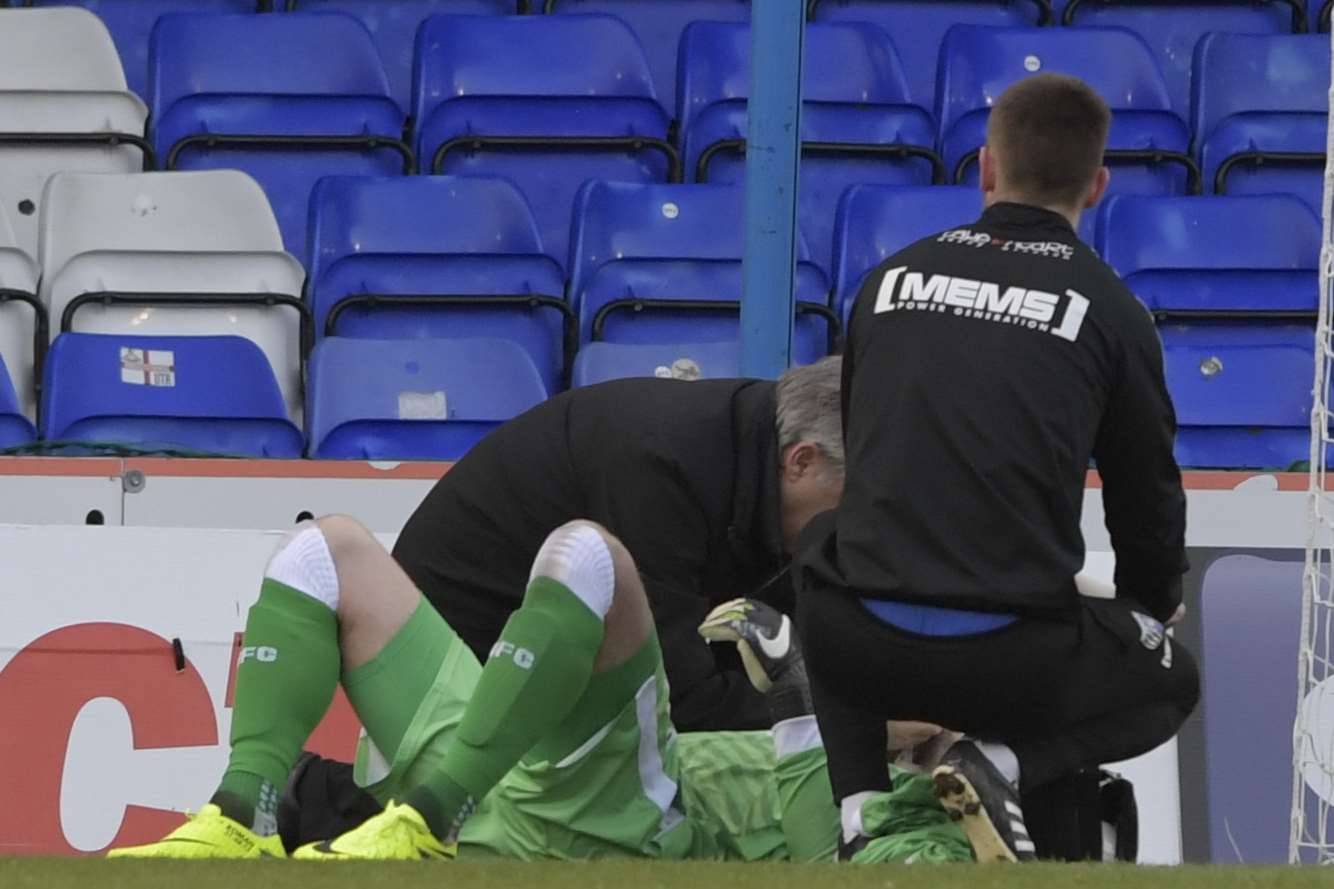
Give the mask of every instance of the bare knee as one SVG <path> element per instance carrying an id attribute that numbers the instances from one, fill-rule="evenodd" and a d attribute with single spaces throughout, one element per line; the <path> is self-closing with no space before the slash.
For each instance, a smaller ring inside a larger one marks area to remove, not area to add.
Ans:
<path id="1" fill-rule="evenodd" d="M 614 602 L 605 619 L 606 630 L 603 645 L 599 652 L 594 665 L 595 672 L 603 672 L 623 663 L 635 655 L 652 635 L 654 624 L 646 593 L 632 555 L 619 539 L 608 534 L 607 542 L 612 558 L 615 575 Z"/>
<path id="2" fill-rule="evenodd" d="M 415 586 L 372 532 L 351 517 L 332 514 L 305 525 L 305 529 L 315 529 L 321 545 L 327 553 L 328 573 L 335 575 L 336 603 L 332 605 L 339 620 L 344 669 L 353 669 L 374 657 L 407 622 L 422 599 Z"/>
<path id="3" fill-rule="evenodd" d="M 376 586 L 365 582 L 368 573 L 374 573 L 373 564 L 378 560 L 392 558 L 372 532 L 351 516 L 334 514 L 322 517 L 304 525 L 310 525 L 320 530 L 337 573 L 340 590 L 338 612 L 342 616 L 375 606 L 367 600 L 374 600 Z"/>
<path id="4" fill-rule="evenodd" d="M 642 596 L 642 584 L 635 561 L 632 555 L 622 542 L 614 536 L 607 533 L 605 539 L 611 554 L 614 569 L 616 598 L 625 598 L 631 595 L 637 589 Z"/>
<path id="5" fill-rule="evenodd" d="M 299 527 L 312 525 L 319 528 L 336 563 L 341 557 L 346 558 L 369 542 L 379 545 L 373 534 L 354 518 L 346 515 L 332 514 L 307 522 L 300 523 Z"/>

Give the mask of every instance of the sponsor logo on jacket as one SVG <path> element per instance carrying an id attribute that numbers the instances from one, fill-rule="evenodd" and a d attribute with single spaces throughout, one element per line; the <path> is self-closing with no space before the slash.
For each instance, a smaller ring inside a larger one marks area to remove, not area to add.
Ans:
<path id="1" fill-rule="evenodd" d="M 1076 340 L 1088 310 L 1089 299 L 1068 288 L 1061 294 L 960 277 L 911 271 L 903 266 L 887 270 L 881 282 L 874 307 L 875 314 L 903 311 L 925 311 L 951 314 L 955 316 L 1016 326 L 1054 335 L 1071 342 Z"/>
<path id="2" fill-rule="evenodd" d="M 990 247 L 1006 252 L 1031 255 L 1068 261 L 1074 257 L 1075 249 L 1072 245 L 1057 241 L 1020 241 L 1001 238 L 984 232 L 976 232 L 969 229 L 957 229 L 941 233 L 937 239 L 938 243 L 958 245 L 976 248 Z"/>

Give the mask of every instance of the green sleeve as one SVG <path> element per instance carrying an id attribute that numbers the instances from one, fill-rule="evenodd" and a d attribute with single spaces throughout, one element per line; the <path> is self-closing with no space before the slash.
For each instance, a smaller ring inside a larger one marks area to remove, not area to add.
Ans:
<path id="1" fill-rule="evenodd" d="M 888 793 L 877 794 L 862 805 L 863 825 L 873 840 L 852 859 L 857 863 L 903 862 L 964 862 L 973 860 L 971 847 L 965 835 L 938 803 L 930 776 L 925 774 L 910 772 L 891 767 L 894 788 Z"/>

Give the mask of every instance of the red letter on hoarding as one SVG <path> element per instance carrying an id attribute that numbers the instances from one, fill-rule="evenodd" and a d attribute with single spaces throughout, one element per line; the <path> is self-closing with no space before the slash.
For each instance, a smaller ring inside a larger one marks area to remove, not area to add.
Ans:
<path id="1" fill-rule="evenodd" d="M 212 703 L 205 685 L 192 663 L 177 673 L 170 641 L 137 627 L 111 623 L 90 623 L 67 626 L 42 636 L 20 651 L 0 673 L 0 777 L 0 844 L 8 852 L 28 854 L 77 854 L 65 838 L 60 817 L 61 785 L 71 729 L 80 710 L 91 700 L 105 696 L 119 701 L 129 714 L 135 750 L 217 745 L 218 737 Z M 112 845 L 117 846 L 152 841 L 176 826 L 183 818 L 176 812 L 129 805 Z"/>

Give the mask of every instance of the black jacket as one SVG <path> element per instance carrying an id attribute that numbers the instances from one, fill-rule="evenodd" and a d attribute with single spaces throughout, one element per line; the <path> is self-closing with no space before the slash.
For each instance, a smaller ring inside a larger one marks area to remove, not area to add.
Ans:
<path id="1" fill-rule="evenodd" d="M 1058 616 L 1072 611 L 1078 599 L 1072 578 L 1085 560 L 1079 517 L 1091 455 L 1101 473 L 1106 520 L 1117 561 L 1118 594 L 1135 598 L 1162 619 L 1180 603 L 1184 555 L 1185 500 L 1173 449 L 1177 421 L 1164 382 L 1161 345 L 1149 313 L 1112 271 L 1081 243 L 1063 216 L 1033 207 L 997 203 L 972 225 L 925 239 L 890 257 L 869 276 L 853 310 L 842 386 L 848 477 L 836 519 L 810 535 L 809 571 L 870 597 L 1031 616 Z"/>
<path id="2" fill-rule="evenodd" d="M 407 523 L 394 550 L 395 558 L 479 657 L 484 657 L 524 594 L 531 563 L 547 533 L 563 523 L 580 517 L 601 523 L 622 540 L 637 562 L 655 618 L 671 689 L 674 724 L 682 730 L 767 728 L 765 705 L 741 671 L 732 646 L 706 646 L 695 630 L 712 605 L 757 591 L 782 570 L 774 383 L 754 380 L 680 381 L 638 378 L 582 388 L 556 397 L 502 426 L 477 445 L 442 478 Z M 784 575 L 764 597 L 790 609 L 791 581 Z"/>

